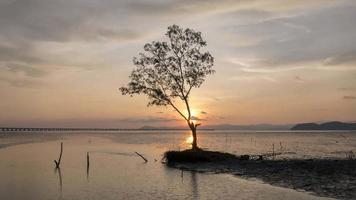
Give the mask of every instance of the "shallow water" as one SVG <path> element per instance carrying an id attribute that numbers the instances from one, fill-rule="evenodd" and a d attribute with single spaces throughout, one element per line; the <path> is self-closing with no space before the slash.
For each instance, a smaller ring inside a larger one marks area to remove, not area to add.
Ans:
<path id="1" fill-rule="evenodd" d="M 189 133 L 184 131 L 168 131 L 162 132 L 152 131 L 132 132 L 106 133 L 34 133 L 8 134 L 0 133 L 0 199 L 109 199 L 323 199 L 305 192 L 271 186 L 256 180 L 246 180 L 232 175 L 195 173 L 168 168 L 160 162 L 163 152 L 170 149 L 183 149 L 189 147 L 187 140 Z M 344 132 L 313 133 L 277 132 L 257 132 L 207 131 L 199 134 L 199 144 L 205 148 L 242 154 L 246 153 L 255 154 L 262 154 L 272 151 L 273 143 L 276 151 L 295 152 L 281 156 L 304 157 L 345 157 L 347 151 L 356 151 L 356 134 Z M 60 170 L 55 170 L 53 160 L 58 158 L 60 142 L 64 142 L 64 150 Z M 146 163 L 133 152 L 137 151 L 143 155 L 150 161 Z M 90 166 L 87 172 L 86 155 L 88 151 L 90 156 Z"/>

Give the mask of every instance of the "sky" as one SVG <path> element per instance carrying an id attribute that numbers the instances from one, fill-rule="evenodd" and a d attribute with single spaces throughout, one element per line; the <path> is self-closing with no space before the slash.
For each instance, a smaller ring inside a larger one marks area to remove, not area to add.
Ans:
<path id="1" fill-rule="evenodd" d="M 142 52 L 145 43 L 164 40 L 167 27 L 174 24 L 199 31 L 207 42 L 206 50 L 214 56 L 216 73 L 208 77 L 201 87 L 193 90 L 190 99 L 195 115 L 205 125 L 228 123 L 233 124 L 290 124 L 304 122 L 322 122 L 331 120 L 348 121 L 356 121 L 356 4 L 355 0 L 267 0 L 155 0 L 134 1 L 128 0 L 0 0 L 0 126 L 39 127 L 104 127 L 137 128 L 145 125 L 162 126 L 183 126 L 184 122 L 180 119 L 178 114 L 168 107 L 146 107 L 147 100 L 145 96 L 122 96 L 118 89 L 129 81 L 128 76 L 133 68 L 132 58 Z"/>

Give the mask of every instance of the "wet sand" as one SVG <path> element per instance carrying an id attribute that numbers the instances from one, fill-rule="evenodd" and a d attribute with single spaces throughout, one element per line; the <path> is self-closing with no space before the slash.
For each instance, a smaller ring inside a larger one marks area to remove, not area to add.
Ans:
<path id="1" fill-rule="evenodd" d="M 243 161 L 236 159 L 231 159 L 227 161 L 199 163 L 190 163 L 170 164 L 171 167 L 178 168 L 184 170 L 208 173 L 226 173 L 231 174 L 248 179 L 258 179 L 269 184 L 281 187 L 311 192 L 318 196 L 335 198 L 340 199 L 356 199 L 356 160 L 338 159 L 310 159 L 306 160 L 298 159 L 270 160 L 255 160 Z"/>

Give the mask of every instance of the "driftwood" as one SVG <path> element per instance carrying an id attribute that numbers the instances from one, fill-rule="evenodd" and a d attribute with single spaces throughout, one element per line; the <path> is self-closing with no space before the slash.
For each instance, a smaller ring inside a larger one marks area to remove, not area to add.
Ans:
<path id="1" fill-rule="evenodd" d="M 56 167 L 57 168 L 61 167 L 60 166 L 61 159 L 63 151 L 63 142 L 61 142 L 61 148 L 59 157 L 58 161 L 56 160 L 54 160 Z"/>
<path id="2" fill-rule="evenodd" d="M 134 152 L 139 156 L 146 162 L 148 162 L 148 160 L 143 156 L 137 152 Z"/>

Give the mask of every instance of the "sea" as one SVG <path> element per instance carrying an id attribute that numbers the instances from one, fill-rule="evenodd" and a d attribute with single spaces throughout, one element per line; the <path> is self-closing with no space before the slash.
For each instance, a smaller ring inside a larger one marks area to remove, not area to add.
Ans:
<path id="1" fill-rule="evenodd" d="M 179 130 L 174 131 L 164 130 L 143 131 L 61 131 L 13 132 L 0 132 L 0 200 L 47 200 L 51 199 L 78 200 L 99 199 L 97 200 L 138 199 L 235 199 L 272 199 L 276 200 L 289 199 L 329 199 L 324 197 L 319 197 L 312 193 L 269 185 L 258 179 L 241 177 L 229 174 L 219 173 L 200 173 L 171 168 L 164 163 L 163 153 L 168 150 L 183 150 L 191 147 L 191 136 L 189 131 Z M 198 132 L 198 144 L 202 149 L 227 152 L 239 155 L 245 154 L 254 155 L 266 155 L 267 159 L 287 159 L 291 158 L 306 159 L 319 159 L 347 158 L 356 154 L 356 132 L 345 131 L 237 131 L 202 130 Z M 58 160 L 61 144 L 63 142 L 63 150 L 60 167 L 56 169 L 54 160 Z M 148 162 L 144 161 L 138 154 L 142 155 Z"/>

